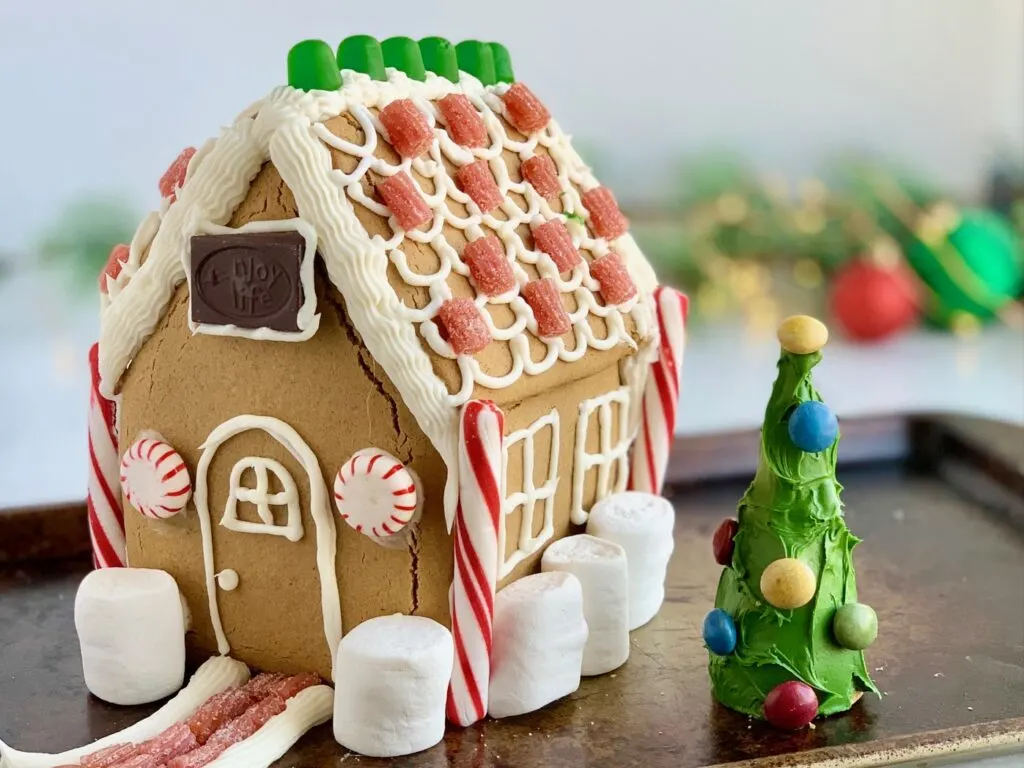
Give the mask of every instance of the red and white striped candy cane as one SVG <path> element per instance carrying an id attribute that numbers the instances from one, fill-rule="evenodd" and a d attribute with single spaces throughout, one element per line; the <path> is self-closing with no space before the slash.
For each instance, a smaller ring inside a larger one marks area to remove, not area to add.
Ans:
<path id="1" fill-rule="evenodd" d="M 633 451 L 629 483 L 630 489 L 657 494 L 661 493 L 674 434 L 680 393 L 688 299 L 683 293 L 666 286 L 659 286 L 654 294 L 660 337 L 658 358 L 652 362 L 642 402 L 642 421 Z"/>
<path id="2" fill-rule="evenodd" d="M 450 595 L 452 630 L 455 648 L 455 657 L 447 704 L 447 718 L 459 726 L 467 726 L 483 718 L 487 712 L 492 642 L 493 606 L 497 580 L 499 527 L 501 523 L 504 417 L 499 408 L 490 401 L 471 400 L 463 407 L 461 415 L 459 455 L 459 503 L 452 530 L 454 546 L 454 578 Z"/>
<path id="3" fill-rule="evenodd" d="M 88 429 L 89 467 L 87 505 L 90 536 L 92 542 L 94 566 L 98 568 L 126 566 L 125 529 L 120 491 L 118 450 L 115 403 L 99 393 L 98 344 L 94 344 L 89 351 L 89 362 L 91 381 Z"/>

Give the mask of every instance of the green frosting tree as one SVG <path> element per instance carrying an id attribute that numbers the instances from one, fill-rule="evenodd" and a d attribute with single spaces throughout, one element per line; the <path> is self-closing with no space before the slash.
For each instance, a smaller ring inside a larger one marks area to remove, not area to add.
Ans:
<path id="1" fill-rule="evenodd" d="M 811 370 L 821 359 L 820 349 L 828 339 L 826 327 L 812 318 L 798 315 L 783 322 L 778 331 L 782 345 L 778 373 L 765 414 L 757 474 L 738 507 L 738 520 L 726 520 L 715 534 L 715 557 L 725 568 L 720 579 L 714 609 L 705 620 L 705 641 L 710 651 L 710 673 L 714 694 L 723 705 L 755 717 L 764 717 L 780 727 L 800 727 L 816 717 L 847 711 L 865 691 L 877 691 L 868 674 L 863 651 L 875 638 L 878 623 L 872 608 L 858 603 L 852 551 L 859 540 L 847 529 L 835 473 L 839 425 L 811 382 Z"/>

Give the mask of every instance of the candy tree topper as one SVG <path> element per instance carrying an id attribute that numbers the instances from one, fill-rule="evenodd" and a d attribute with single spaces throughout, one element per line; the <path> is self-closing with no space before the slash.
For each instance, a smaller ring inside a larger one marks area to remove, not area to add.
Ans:
<path id="1" fill-rule="evenodd" d="M 738 506 L 738 520 L 723 521 L 714 539 L 716 561 L 724 565 L 713 610 L 705 621 L 704 635 L 710 654 L 709 670 L 715 697 L 727 707 L 785 728 L 803 727 L 816 717 L 847 711 L 866 690 L 878 693 L 867 672 L 863 650 L 874 640 L 878 622 L 871 607 L 858 603 L 851 550 L 859 541 L 846 527 L 835 473 L 839 424 L 811 382 L 811 370 L 819 361 L 828 334 L 825 326 L 813 318 L 798 316 L 784 320 L 778 331 L 782 345 L 778 373 L 765 414 L 758 467 L 755 478 Z"/>

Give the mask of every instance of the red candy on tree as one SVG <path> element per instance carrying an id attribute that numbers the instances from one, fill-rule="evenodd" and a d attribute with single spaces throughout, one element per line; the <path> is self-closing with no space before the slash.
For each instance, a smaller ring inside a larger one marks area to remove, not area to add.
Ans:
<path id="1" fill-rule="evenodd" d="M 551 257 L 559 273 L 563 273 L 570 270 L 582 261 L 581 257 L 564 222 L 559 219 L 553 219 L 534 227 L 532 231 L 536 247 Z"/>
<path id="2" fill-rule="evenodd" d="M 542 338 L 551 338 L 560 336 L 569 331 L 571 327 L 571 322 L 568 314 L 562 304 L 561 297 L 556 284 L 551 278 L 532 280 L 522 287 L 522 295 L 532 309 L 537 325 L 536 334 Z"/>
<path id="3" fill-rule="evenodd" d="M 491 340 L 490 332 L 482 316 L 480 310 L 472 299 L 464 298 L 446 300 L 438 311 L 438 319 L 453 350 L 458 355 L 474 354 L 487 346 Z"/>
<path id="4" fill-rule="evenodd" d="M 551 116 L 547 109 L 525 84 L 517 82 L 510 87 L 503 98 L 506 110 L 506 115 L 509 121 L 516 129 L 525 134 L 529 134 L 542 129 L 550 122 Z"/>
<path id="5" fill-rule="evenodd" d="M 106 278 L 116 279 L 122 270 L 129 257 L 130 249 L 128 245 L 122 243 L 114 246 L 111 251 L 105 266 L 101 272 L 99 278 L 99 287 L 101 292 L 107 293 L 107 282 Z"/>
<path id="6" fill-rule="evenodd" d="M 732 562 L 734 547 L 734 538 L 738 530 L 738 522 L 734 519 L 725 519 L 716 530 L 713 537 L 713 549 L 715 561 L 719 564 L 725 566 L 730 566 Z"/>
<path id="7" fill-rule="evenodd" d="M 433 143 L 434 135 L 427 118 L 411 99 L 397 99 L 386 106 L 379 112 L 379 118 L 386 132 L 388 141 L 403 158 L 415 158 L 424 153 Z"/>
<path id="8" fill-rule="evenodd" d="M 459 168 L 455 175 L 455 179 L 459 188 L 469 196 L 482 212 L 488 212 L 499 206 L 503 199 L 500 191 L 494 179 L 487 161 L 483 159 L 479 159 L 474 162 Z"/>
<path id="9" fill-rule="evenodd" d="M 880 340 L 901 331 L 916 322 L 920 313 L 920 295 L 916 278 L 908 268 L 899 264 L 889 267 L 873 263 L 868 260 L 856 260 L 840 269 L 833 281 L 830 293 L 831 310 L 848 337 L 862 341 Z"/>
<path id="10" fill-rule="evenodd" d="M 627 218 L 621 212 L 613 194 L 607 187 L 598 187 L 583 194 L 581 199 L 584 206 L 590 214 L 590 226 L 600 238 L 613 239 L 619 237 L 627 231 L 629 223 Z"/>
<path id="11" fill-rule="evenodd" d="M 377 184 L 377 189 L 386 206 L 390 209 L 401 227 L 406 231 L 413 230 L 431 220 L 432 216 L 431 210 L 422 197 L 418 188 L 410 176 L 404 171 L 400 171 Z"/>
<path id="12" fill-rule="evenodd" d="M 618 255 L 612 252 L 590 263 L 590 273 L 598 281 L 600 293 L 606 304 L 613 305 L 622 304 L 635 296 L 637 292 L 636 286 Z"/>
<path id="13" fill-rule="evenodd" d="M 486 146 L 488 142 L 488 134 L 482 118 L 470 101 L 464 94 L 451 94 L 436 102 L 444 121 L 448 132 L 454 142 L 464 147 L 479 147 Z"/>
<path id="14" fill-rule="evenodd" d="M 521 163 L 521 172 L 524 178 L 537 192 L 542 197 L 549 200 L 557 198 L 561 190 L 555 163 L 549 155 L 535 155 Z"/>
<path id="15" fill-rule="evenodd" d="M 159 189 L 162 197 L 170 198 L 173 203 L 176 196 L 176 192 L 184 182 L 189 164 L 196 151 L 195 147 L 186 147 L 178 156 L 165 172 L 159 181 Z"/>
<path id="16" fill-rule="evenodd" d="M 818 700 L 814 689 L 805 683 L 793 680 L 785 682 L 775 687 L 766 697 L 764 703 L 764 713 L 767 720 L 775 727 L 787 730 L 796 730 L 809 725 L 818 713 Z"/>
<path id="17" fill-rule="evenodd" d="M 504 247 L 496 235 L 491 235 L 469 242 L 464 249 L 461 258 L 469 268 L 474 284 L 479 292 L 487 296 L 496 296 L 515 288 L 516 282 L 512 268 L 505 254 Z"/>

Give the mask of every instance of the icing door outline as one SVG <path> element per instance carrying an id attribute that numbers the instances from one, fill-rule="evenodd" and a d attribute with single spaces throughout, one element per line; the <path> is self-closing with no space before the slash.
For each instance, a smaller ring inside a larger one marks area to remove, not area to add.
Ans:
<path id="1" fill-rule="evenodd" d="M 214 559 L 211 517 L 208 504 L 208 472 L 211 461 L 222 444 L 235 435 L 252 430 L 262 430 L 275 439 L 303 466 L 308 476 L 310 492 L 310 514 L 315 525 L 317 567 L 320 584 L 324 632 L 333 664 L 342 634 L 341 610 L 336 571 L 336 530 L 325 483 L 315 454 L 293 428 L 281 420 L 269 416 L 239 415 L 228 420 L 212 431 L 202 446 L 202 453 L 197 466 L 194 499 L 200 523 L 210 616 L 220 652 L 223 656 L 230 652 L 230 645 L 224 631 L 219 609 L 217 575 Z M 295 542 L 301 538 L 302 532 L 297 490 L 291 476 L 279 462 L 259 457 L 241 459 L 232 470 L 229 496 L 222 524 L 232 530 L 242 530 L 241 525 L 253 526 L 264 534 L 267 527 L 282 528 L 281 534 Z M 271 503 L 288 505 L 288 520 L 292 521 L 292 495 L 298 527 L 298 537 L 288 535 L 289 526 L 274 526 L 269 510 Z M 238 521 L 236 511 L 233 524 L 229 524 L 229 513 L 239 500 L 255 502 L 263 524 Z M 257 488 L 248 488 L 238 485 L 245 468 L 253 468 L 257 478 Z M 267 492 L 268 471 L 277 475 L 285 491 L 273 494 Z M 260 505 L 261 499 L 268 508 L 265 512 Z M 270 517 L 270 527 L 264 514 Z"/>
<path id="2" fill-rule="evenodd" d="M 298 489 L 291 475 L 285 467 L 275 460 L 262 457 L 245 457 L 236 462 L 231 472 L 229 494 L 220 524 L 227 529 L 239 532 L 282 536 L 293 542 L 300 541 L 304 533 L 300 510 Z M 238 502 L 248 502 L 255 506 L 260 519 L 259 523 L 242 520 L 238 517 Z M 286 521 L 282 524 L 277 524 L 271 507 L 286 506 Z M 244 473 L 251 469 L 255 477 L 255 486 L 251 487 L 243 484 Z M 273 493 L 269 492 L 271 476 L 275 477 L 283 489 L 279 492 Z"/>

